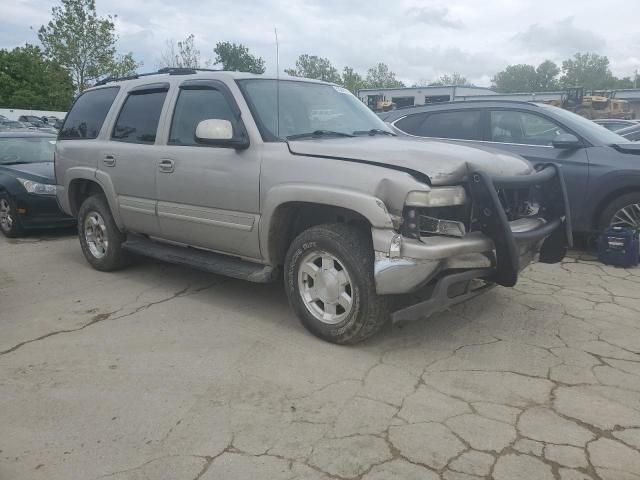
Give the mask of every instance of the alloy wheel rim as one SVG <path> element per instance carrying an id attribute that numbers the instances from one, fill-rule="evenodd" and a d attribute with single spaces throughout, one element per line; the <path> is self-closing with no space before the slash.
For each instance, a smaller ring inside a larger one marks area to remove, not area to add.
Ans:
<path id="1" fill-rule="evenodd" d="M 352 282 L 348 272 L 340 260 L 328 252 L 322 251 L 315 251 L 307 254 L 301 261 L 298 273 L 298 282 L 299 292 L 306 309 L 320 322 L 330 325 L 334 325 L 343 321 L 349 314 L 353 307 L 353 293 Z"/>
<path id="2" fill-rule="evenodd" d="M 86 243 L 91 253 L 95 258 L 99 259 L 105 256 L 107 252 L 109 242 L 107 236 L 106 225 L 102 216 L 97 212 L 91 211 L 86 217 L 84 223 L 84 235 Z"/>
<path id="3" fill-rule="evenodd" d="M 613 216 L 609 226 L 629 227 L 635 230 L 640 230 L 640 203 L 635 203 L 626 206 L 617 211 Z"/>
<path id="4" fill-rule="evenodd" d="M 4 199 L 0 199 L 0 225 L 3 230 L 7 231 L 11 230 L 13 223 L 13 219 L 11 215 L 11 208 L 7 200 L 3 198 Z"/>

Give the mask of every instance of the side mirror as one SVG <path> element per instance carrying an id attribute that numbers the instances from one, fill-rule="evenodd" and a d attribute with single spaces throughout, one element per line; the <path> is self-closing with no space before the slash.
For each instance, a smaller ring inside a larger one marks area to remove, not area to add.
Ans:
<path id="1" fill-rule="evenodd" d="M 228 147 L 238 149 L 246 149 L 249 145 L 249 140 L 246 134 L 234 136 L 233 126 L 230 121 L 222 119 L 207 119 L 198 123 L 195 133 L 196 142 L 211 145 L 215 145 L 223 147 Z"/>
<path id="2" fill-rule="evenodd" d="M 573 134 L 564 133 L 558 135 L 552 140 L 552 144 L 554 148 L 563 149 L 575 149 L 579 148 L 583 146 L 581 141 Z"/>

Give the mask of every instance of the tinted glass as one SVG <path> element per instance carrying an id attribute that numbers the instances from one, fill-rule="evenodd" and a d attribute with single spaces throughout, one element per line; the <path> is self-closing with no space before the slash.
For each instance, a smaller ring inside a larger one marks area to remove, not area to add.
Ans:
<path id="1" fill-rule="evenodd" d="M 195 131 L 199 122 L 206 119 L 222 119 L 234 122 L 234 117 L 232 111 L 223 94 L 219 90 L 205 89 L 181 89 L 176 105 L 172 121 L 169 143 L 176 145 L 196 145 L 195 136 Z"/>
<path id="2" fill-rule="evenodd" d="M 417 135 L 417 131 L 424 121 L 428 113 L 418 114 L 410 115 L 406 117 L 401 119 L 395 123 L 395 126 L 404 132 L 413 135 Z"/>
<path id="3" fill-rule="evenodd" d="M 154 92 L 129 95 L 124 104 L 116 122 L 112 135 L 112 139 L 125 142 L 151 144 L 155 142 L 156 134 L 160 116 L 166 95 L 167 91 L 154 91 Z"/>
<path id="4" fill-rule="evenodd" d="M 77 99 L 68 115 L 67 115 L 59 135 L 59 139 L 92 139 L 97 137 L 109 110 L 118 92 L 119 87 L 110 87 L 96 90 L 92 90 L 84 93 Z"/>
<path id="5" fill-rule="evenodd" d="M 551 145 L 554 138 L 558 135 L 564 133 L 568 133 L 554 122 L 544 117 L 538 115 L 525 112 L 513 111 L 491 111 L 491 140 L 496 142 L 535 145 Z"/>
<path id="6" fill-rule="evenodd" d="M 55 145 L 55 137 L 20 137 L 8 138 L 6 137 L 0 138 L 0 165 L 26 163 L 53 162 L 53 158 Z"/>
<path id="7" fill-rule="evenodd" d="M 586 118 L 564 109 L 542 104 L 540 108 L 548 110 L 550 114 L 568 127 L 577 131 L 580 135 L 585 136 L 587 140 L 593 143 L 607 145 L 629 142 L 625 138 Z"/>
<path id="8" fill-rule="evenodd" d="M 462 110 L 464 111 L 444 112 L 437 112 L 428 114 L 422 123 L 418 125 L 414 125 L 414 132 L 406 132 L 419 136 L 441 138 L 476 140 L 482 140 L 480 122 L 481 112 L 473 110 Z"/>

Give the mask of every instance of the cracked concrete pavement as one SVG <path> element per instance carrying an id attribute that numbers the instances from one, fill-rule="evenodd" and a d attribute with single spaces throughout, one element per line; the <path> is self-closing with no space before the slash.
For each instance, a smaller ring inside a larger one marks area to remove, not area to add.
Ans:
<path id="1" fill-rule="evenodd" d="M 499 288 L 433 318 L 387 329 L 372 340 L 352 348 L 323 343 L 306 332 L 290 311 L 281 285 L 254 285 L 142 259 L 125 271 L 107 274 L 92 270 L 84 261 L 76 237 L 50 235 L 0 243 L 0 480 L 59 479 L 234 479 L 296 479 L 547 480 L 640 480 L 640 269 L 623 270 L 599 265 L 586 255 L 574 254 L 560 265 L 532 265 L 514 289 Z"/>

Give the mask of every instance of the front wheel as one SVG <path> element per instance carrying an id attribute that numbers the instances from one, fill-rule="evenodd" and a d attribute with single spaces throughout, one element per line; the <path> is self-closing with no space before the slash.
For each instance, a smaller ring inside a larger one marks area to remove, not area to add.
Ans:
<path id="1" fill-rule="evenodd" d="M 292 243 L 285 258 L 285 287 L 291 306 L 305 327 L 313 334 L 327 341 L 340 344 L 355 344 L 378 332 L 389 317 L 387 297 L 377 296 L 373 274 L 373 249 L 370 237 L 357 228 L 342 224 L 314 226 L 301 233 Z"/>
<path id="2" fill-rule="evenodd" d="M 15 202 L 8 194 L 3 192 L 4 193 L 0 193 L 0 230 L 6 237 L 13 238 L 21 236 L 24 232 L 24 230 L 20 220 Z"/>
<path id="3" fill-rule="evenodd" d="M 610 226 L 616 226 L 629 228 L 640 232 L 640 192 L 632 192 L 621 196 L 615 199 L 606 206 L 600 217 L 598 226 L 600 231 L 604 230 Z"/>
<path id="4" fill-rule="evenodd" d="M 127 237 L 117 228 L 105 197 L 101 194 L 88 197 L 82 204 L 78 213 L 78 233 L 82 250 L 86 259 L 96 269 L 102 271 L 112 271 L 124 267 L 128 262 L 129 256 L 122 248 L 122 244 Z"/>

